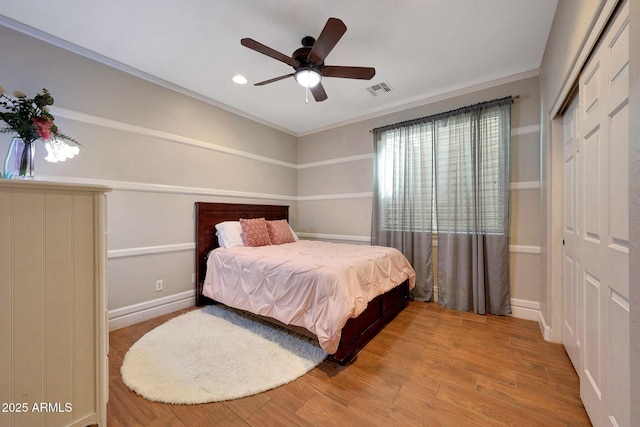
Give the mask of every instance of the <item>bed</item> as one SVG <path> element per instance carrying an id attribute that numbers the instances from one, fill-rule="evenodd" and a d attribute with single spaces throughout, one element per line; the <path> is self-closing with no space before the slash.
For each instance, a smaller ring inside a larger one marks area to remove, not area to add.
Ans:
<path id="1" fill-rule="evenodd" d="M 288 206 L 196 202 L 196 305 L 200 306 L 215 303 L 221 303 L 250 313 L 275 324 L 316 339 L 335 361 L 343 364 L 353 361 L 358 353 L 383 327 L 408 305 L 409 289 L 414 286 L 415 274 L 406 259 L 398 252 L 403 261 L 398 259 L 395 249 L 357 245 L 335 244 L 330 249 L 340 248 L 355 253 L 368 249 L 375 251 L 389 250 L 393 257 L 393 264 L 397 264 L 400 271 L 385 272 L 389 277 L 383 285 L 367 286 L 367 294 L 376 295 L 363 302 L 361 296 L 354 298 L 356 307 L 346 318 L 344 312 L 336 308 L 336 316 L 310 323 L 305 313 L 290 318 L 282 315 L 286 310 L 275 309 L 267 303 L 273 290 L 260 290 L 257 283 L 243 278 L 243 287 L 249 286 L 245 296 L 228 297 L 234 284 L 233 272 L 223 272 L 222 269 L 238 259 L 246 264 L 275 263 L 290 265 L 289 254 L 302 254 L 308 259 L 315 246 L 332 245 L 328 243 L 301 240 L 296 242 L 257 248 L 219 248 L 215 225 L 227 221 L 237 221 L 241 218 L 246 219 L 263 218 L 268 221 L 289 220 Z M 258 296 L 261 305 L 248 307 L 238 300 L 255 300 L 257 292 L 265 292 L 265 300 Z M 256 261 L 247 262 L 248 252 L 259 254 Z M 308 307 L 299 303 L 301 297 L 293 297 L 290 301 L 298 301 L 297 307 Z M 243 265 L 230 270 L 245 271 L 247 265 Z M 337 281 L 330 299 L 341 286 Z M 349 256 L 340 256 L 343 265 Z M 331 281 L 323 279 L 310 279 L 315 282 Z M 274 274 L 286 274 L 274 268 Z M 273 281 L 282 284 L 289 280 L 278 280 Z M 324 308 L 308 310 L 322 312 Z M 207 275 L 207 262 L 211 269 Z M 331 333 L 324 329 L 326 323 Z M 396 268 L 387 264 L 384 268 Z M 310 292 L 316 294 L 321 291 Z"/>

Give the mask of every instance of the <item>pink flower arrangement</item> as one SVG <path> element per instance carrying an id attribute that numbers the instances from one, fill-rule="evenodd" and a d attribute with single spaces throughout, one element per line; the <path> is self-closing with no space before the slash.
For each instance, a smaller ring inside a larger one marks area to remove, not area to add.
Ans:
<path id="1" fill-rule="evenodd" d="M 54 117 L 49 111 L 49 106 L 54 104 L 54 99 L 47 89 L 43 89 L 41 93 L 36 94 L 32 99 L 27 98 L 26 94 L 21 91 L 14 91 L 13 96 L 9 96 L 4 93 L 4 88 L 0 85 L 0 121 L 6 122 L 6 126 L 0 129 L 0 133 L 13 133 L 20 137 L 27 146 L 34 141 L 40 139 L 44 141 L 48 141 L 54 138 L 71 141 L 77 143 L 74 139 L 59 132 L 58 128 L 54 123 Z"/>
<path id="2" fill-rule="evenodd" d="M 53 139 L 55 135 L 52 129 L 54 125 L 52 120 L 47 117 L 35 117 L 31 119 L 40 137 L 43 141 L 47 141 Z"/>

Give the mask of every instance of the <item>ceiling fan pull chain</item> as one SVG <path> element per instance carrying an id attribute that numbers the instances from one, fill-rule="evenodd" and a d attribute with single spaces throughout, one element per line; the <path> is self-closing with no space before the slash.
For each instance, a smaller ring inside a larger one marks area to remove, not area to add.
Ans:
<path id="1" fill-rule="evenodd" d="M 307 85 L 305 88 L 305 103 L 309 104 L 308 103 L 308 98 L 309 88 Z"/>

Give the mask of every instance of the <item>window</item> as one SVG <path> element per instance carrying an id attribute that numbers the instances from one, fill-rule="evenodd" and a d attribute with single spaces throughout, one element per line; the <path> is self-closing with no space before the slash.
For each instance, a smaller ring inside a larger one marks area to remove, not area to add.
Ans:
<path id="1" fill-rule="evenodd" d="M 500 234 L 508 233 L 510 110 L 496 105 L 484 105 L 480 108 L 471 107 L 374 132 L 376 136 L 376 158 L 375 162 L 377 210 L 379 228 L 389 230 Z"/>
<path id="2" fill-rule="evenodd" d="M 433 221 L 432 215 L 434 202 L 433 195 L 433 151 L 431 145 L 424 142 L 431 141 L 433 132 L 431 122 L 413 126 L 408 129 L 393 129 L 383 134 L 376 160 L 376 165 L 380 188 L 380 218 L 383 219 L 382 228 L 393 230 L 427 231 L 431 233 Z"/>
<path id="3" fill-rule="evenodd" d="M 509 297 L 509 168 L 512 98 L 508 97 L 425 118 L 374 129 L 374 188 L 371 244 L 395 247 L 403 252 L 416 271 L 416 286 L 411 292 L 416 300 L 431 301 L 435 298 L 447 308 L 504 314 L 510 312 Z M 434 264 L 433 244 L 436 233 L 438 245 L 437 258 Z"/>

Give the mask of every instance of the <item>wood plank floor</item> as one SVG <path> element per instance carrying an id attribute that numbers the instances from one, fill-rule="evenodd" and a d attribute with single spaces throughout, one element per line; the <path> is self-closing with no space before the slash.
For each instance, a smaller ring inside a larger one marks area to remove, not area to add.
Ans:
<path id="1" fill-rule="evenodd" d="M 562 345 L 544 342 L 537 323 L 508 317 L 484 316 L 447 310 L 434 303 L 411 302 L 359 355 L 355 362 L 345 367 L 326 361 L 306 375 L 288 384 L 261 394 L 237 400 L 199 405 L 168 405 L 148 401 L 136 395 L 123 384 L 119 373 L 122 360 L 129 347 L 145 333 L 185 310 L 115 331 L 110 333 L 110 387 L 107 417 L 109 426 L 382 426 L 561 426 L 591 426 L 579 396 L 578 378 Z"/>

